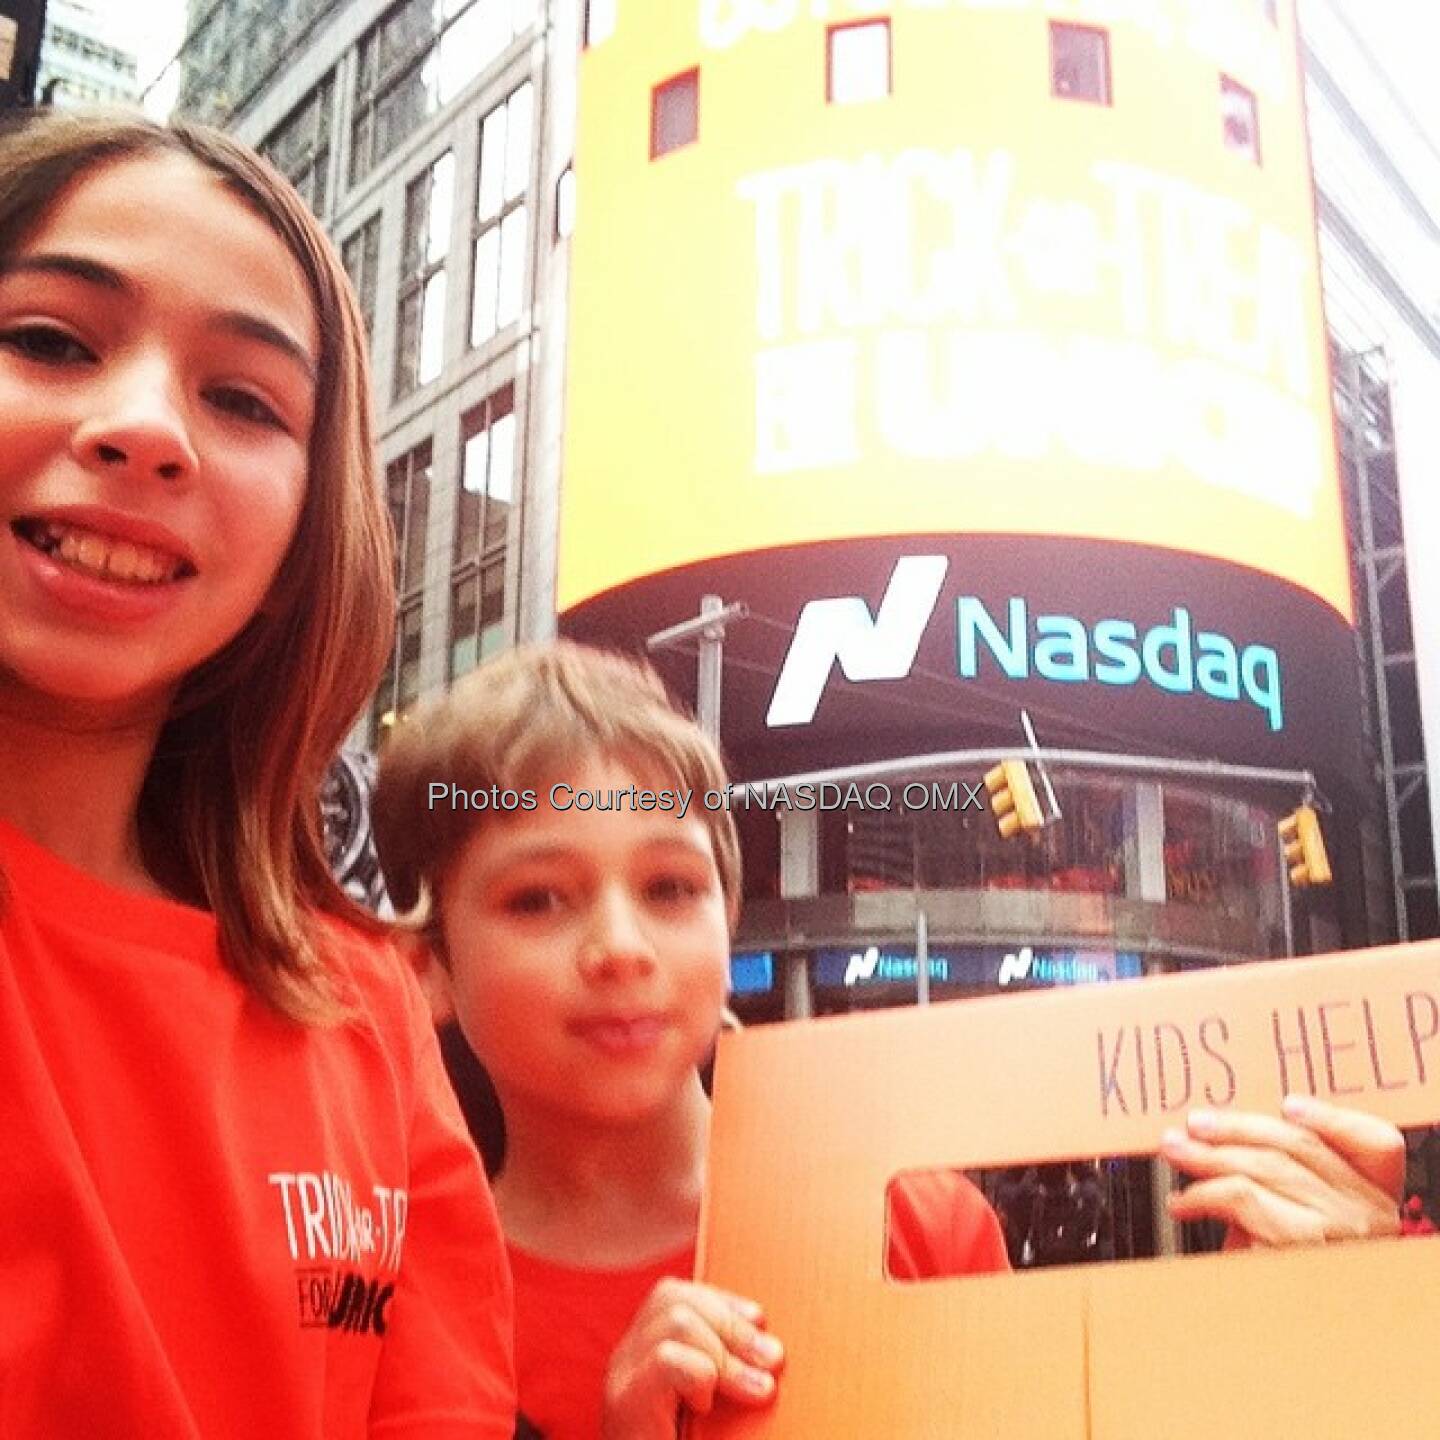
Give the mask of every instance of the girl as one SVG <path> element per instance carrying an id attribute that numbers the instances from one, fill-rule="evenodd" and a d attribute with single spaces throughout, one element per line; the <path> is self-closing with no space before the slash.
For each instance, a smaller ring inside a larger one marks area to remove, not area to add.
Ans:
<path id="1" fill-rule="evenodd" d="M 429 977 L 448 989 L 466 1037 L 491 1076 L 505 1116 L 505 1159 L 495 1189 L 516 1283 L 516 1352 L 520 1410 L 544 1440 L 673 1440 L 679 1407 L 704 1412 L 718 1402 L 760 1406 L 773 1397 L 784 1354 L 753 1301 L 691 1282 L 708 1132 L 708 1103 L 696 1073 L 720 1026 L 740 883 L 738 844 L 728 811 L 706 809 L 699 797 L 726 787 L 715 747 L 669 700 L 655 673 L 621 658 L 563 643 L 499 656 L 396 734 L 383 760 L 373 811 L 378 846 L 396 904 L 431 903 L 430 940 L 442 962 Z M 1174 1202 L 1177 1217 L 1226 1219 L 1237 1241 L 1271 1244 L 1394 1232 L 1403 1147 L 1398 1131 L 1370 1117 L 1311 1104 L 1287 1121 L 1247 1115 L 1192 1116 L 1191 1133 L 1167 1138 L 1166 1157 L 1202 1178 Z M 891 1186 L 889 1273 L 901 1279 L 1008 1269 L 999 1222 L 964 1176 L 927 1174 Z"/>
<path id="2" fill-rule="evenodd" d="M 0 135 L 0 1134 L 0 1434 L 21 1437 L 100 1433 L 173 1437 L 510 1436 L 514 1424 L 508 1279 L 482 1174 L 446 1085 L 423 1005 L 376 924 L 341 896 L 323 864 L 316 799 L 322 769 L 372 688 L 390 643 L 391 559 L 372 463 L 365 348 L 355 305 L 332 248 L 291 188 L 255 156 L 217 133 L 130 117 L 29 117 Z"/>

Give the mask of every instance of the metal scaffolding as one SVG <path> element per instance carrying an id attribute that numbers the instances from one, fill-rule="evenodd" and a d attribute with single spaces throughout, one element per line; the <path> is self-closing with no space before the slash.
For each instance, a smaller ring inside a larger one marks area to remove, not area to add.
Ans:
<path id="1" fill-rule="evenodd" d="M 1352 523 L 1353 555 L 1360 609 L 1357 633 L 1365 689 L 1367 733 L 1377 755 L 1396 938 L 1402 941 L 1436 934 L 1436 865 L 1430 828 L 1428 772 L 1419 736 L 1415 645 L 1410 620 L 1405 551 L 1387 368 L 1382 349 L 1341 354 L 1335 367 L 1336 405 L 1341 459 Z"/>

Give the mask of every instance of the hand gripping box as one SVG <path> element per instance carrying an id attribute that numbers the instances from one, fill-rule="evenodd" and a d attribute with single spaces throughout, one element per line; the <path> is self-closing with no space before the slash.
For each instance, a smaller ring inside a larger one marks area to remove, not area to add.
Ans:
<path id="1" fill-rule="evenodd" d="M 1440 1120 L 1440 942 L 1259 964 L 1058 992 L 989 998 L 769 1027 L 723 1037 L 717 1064 L 711 1166 L 701 1237 L 701 1278 L 759 1300 L 788 1351 L 778 1402 L 764 1413 L 728 1407 L 692 1425 L 691 1436 L 783 1440 L 992 1440 L 1359 1440 L 1426 1429 L 1440 1412 L 1440 1237 L 1143 1261 L 902 1284 L 885 1279 L 886 1183 L 901 1171 L 1155 1152 L 1163 1132 L 1196 1106 L 1277 1111 L 1286 1092 L 1309 1093 L 1411 1126 Z"/>

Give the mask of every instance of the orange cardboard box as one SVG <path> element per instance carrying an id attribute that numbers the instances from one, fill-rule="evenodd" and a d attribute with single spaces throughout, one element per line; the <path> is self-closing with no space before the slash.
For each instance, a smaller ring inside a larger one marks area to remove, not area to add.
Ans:
<path id="1" fill-rule="evenodd" d="M 904 1170 L 1155 1152 L 1163 1131 L 1196 1106 L 1272 1111 L 1291 1090 L 1367 1109 L 1406 1127 L 1440 1120 L 1440 942 L 1045 993 L 958 1002 L 763 1028 L 723 1038 L 717 1064 L 710 1178 L 701 1233 L 701 1277 L 761 1301 L 789 1356 L 776 1405 L 760 1415 L 729 1409 L 691 1426 L 702 1439 L 857 1440 L 998 1437 L 1008 1440 L 1353 1440 L 1428 1432 L 1440 1411 L 1440 1237 L 1278 1252 L 1243 1252 L 897 1285 L 883 1276 L 886 1182 Z"/>

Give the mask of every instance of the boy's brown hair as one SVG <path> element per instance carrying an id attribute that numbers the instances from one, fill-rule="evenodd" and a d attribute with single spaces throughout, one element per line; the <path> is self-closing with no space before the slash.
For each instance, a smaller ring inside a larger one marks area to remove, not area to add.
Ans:
<path id="1" fill-rule="evenodd" d="M 402 724 L 384 750 L 372 810 L 374 835 L 392 900 L 399 911 L 415 911 L 437 941 L 440 892 L 448 868 L 480 825 L 504 822 L 512 812 L 429 803 L 432 783 L 472 791 L 523 791 L 572 774 L 585 759 L 599 755 L 632 766 L 643 779 L 692 793 L 691 809 L 708 829 L 732 926 L 738 910 L 741 878 L 738 838 L 729 808 L 725 767 L 714 744 L 670 697 L 657 673 L 646 663 L 564 640 L 509 650 L 460 680 L 447 694 Z"/>

